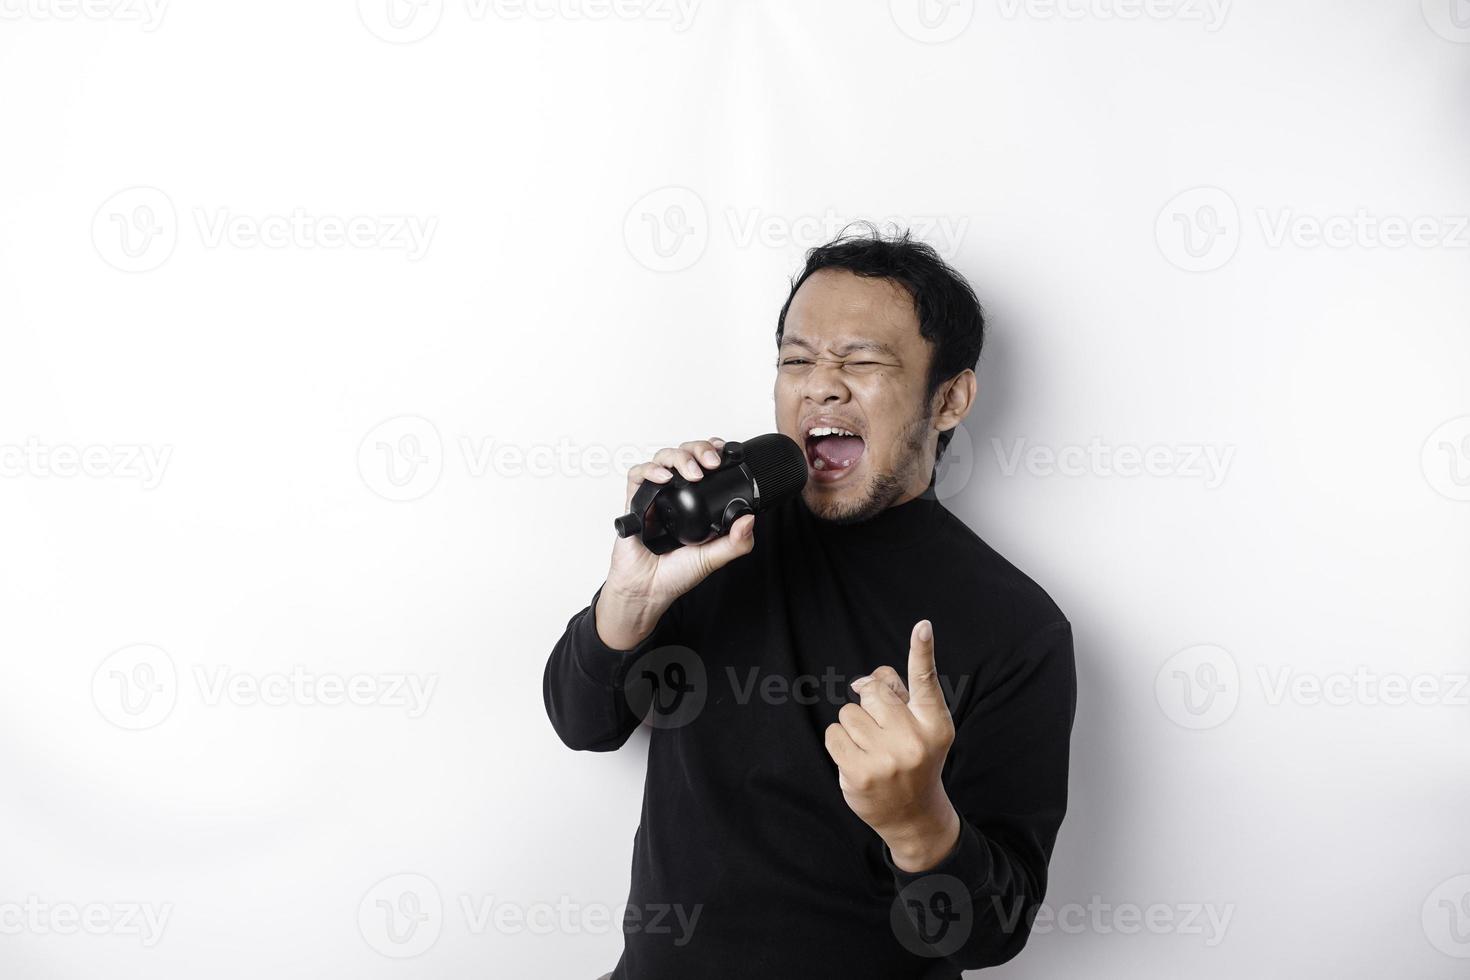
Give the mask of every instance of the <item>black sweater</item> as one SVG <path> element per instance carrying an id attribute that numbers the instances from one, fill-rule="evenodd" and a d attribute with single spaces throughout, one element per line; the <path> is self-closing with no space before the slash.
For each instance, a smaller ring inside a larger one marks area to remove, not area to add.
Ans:
<path id="1" fill-rule="evenodd" d="M 613 651 L 597 636 L 592 603 L 571 618 L 545 669 L 544 697 L 551 724 L 570 748 L 607 752 L 623 745 L 646 713 L 651 732 L 641 823 L 635 839 L 624 951 L 614 980 L 699 980 L 855 977 L 954 980 L 961 970 L 999 964 L 1021 950 L 1046 886 L 1048 862 L 1065 809 L 1075 676 L 1070 624 L 1044 591 L 982 541 L 933 497 L 927 493 L 859 524 L 839 525 L 817 519 L 799 498 L 757 518 L 754 547 L 676 601 L 650 637 L 631 652 Z M 847 808 L 823 736 L 843 703 L 859 700 L 847 683 L 887 663 L 905 677 L 910 629 L 924 617 L 933 622 L 936 662 L 957 729 L 942 780 L 963 822 L 958 846 L 936 869 L 915 875 L 897 870 L 881 839 Z"/>

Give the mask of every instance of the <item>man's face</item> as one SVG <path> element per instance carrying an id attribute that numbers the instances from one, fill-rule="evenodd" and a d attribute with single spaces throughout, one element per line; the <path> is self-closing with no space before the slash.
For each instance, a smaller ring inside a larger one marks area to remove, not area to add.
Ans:
<path id="1" fill-rule="evenodd" d="M 810 510 L 823 519 L 844 522 L 867 520 L 887 507 L 917 495 L 928 485 L 936 431 L 928 419 L 927 376 L 933 347 L 921 335 L 912 297 L 901 285 L 885 279 L 860 277 L 845 270 L 824 269 L 807 278 L 791 301 L 785 323 L 774 390 L 777 428 L 806 449 L 809 477 L 802 496 Z M 851 432 L 852 436 L 820 434 L 833 429 Z"/>

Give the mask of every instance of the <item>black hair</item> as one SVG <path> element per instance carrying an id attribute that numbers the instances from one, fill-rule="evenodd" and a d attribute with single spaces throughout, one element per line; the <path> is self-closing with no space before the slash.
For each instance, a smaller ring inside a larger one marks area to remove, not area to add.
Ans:
<path id="1" fill-rule="evenodd" d="M 932 346 L 925 406 L 941 385 L 963 371 L 976 368 L 984 340 L 985 319 L 983 309 L 970 284 L 927 243 L 912 240 L 907 229 L 887 237 L 871 222 L 856 222 L 866 227 L 863 234 L 848 234 L 845 227 L 833 241 L 809 249 L 801 275 L 792 280 L 790 292 L 777 320 L 776 341 L 779 348 L 789 307 L 800 286 L 817 271 L 830 268 L 843 269 L 863 277 L 888 279 L 904 287 L 913 299 L 921 334 Z M 954 429 L 939 433 L 935 464 L 943 456 Z"/>

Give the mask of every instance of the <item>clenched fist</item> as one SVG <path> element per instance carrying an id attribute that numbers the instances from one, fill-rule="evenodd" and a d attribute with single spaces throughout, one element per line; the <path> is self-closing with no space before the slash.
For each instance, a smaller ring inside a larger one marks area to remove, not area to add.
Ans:
<path id="1" fill-rule="evenodd" d="M 956 732 L 936 671 L 932 625 L 926 619 L 916 624 L 910 638 L 907 687 L 894 669 L 886 666 L 852 683 L 862 702 L 845 704 L 839 712 L 839 721 L 826 728 L 825 746 L 838 768 L 839 786 L 850 809 L 884 839 L 896 865 L 911 873 L 930 869 L 946 857 L 958 841 L 961 821 L 942 785 L 941 771 Z"/>

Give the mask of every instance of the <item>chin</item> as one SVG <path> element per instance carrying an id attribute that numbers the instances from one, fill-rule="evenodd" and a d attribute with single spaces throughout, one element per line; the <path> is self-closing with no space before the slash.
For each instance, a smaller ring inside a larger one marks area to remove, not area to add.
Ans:
<path id="1" fill-rule="evenodd" d="M 808 508 L 819 519 L 840 524 L 858 523 L 870 519 L 885 509 L 897 498 L 900 487 L 895 479 L 881 475 L 861 481 L 844 482 L 840 488 L 819 484 L 809 480 L 801 495 Z"/>

